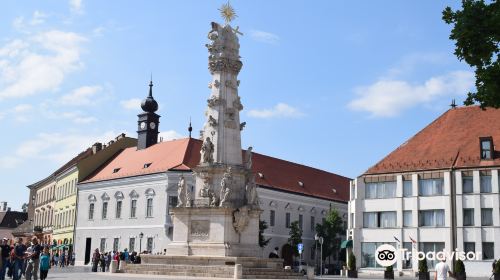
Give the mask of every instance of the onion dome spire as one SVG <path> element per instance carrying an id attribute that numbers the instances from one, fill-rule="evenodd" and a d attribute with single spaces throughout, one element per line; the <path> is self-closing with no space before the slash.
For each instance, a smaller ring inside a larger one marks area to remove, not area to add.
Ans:
<path id="1" fill-rule="evenodd" d="M 149 95 L 143 100 L 141 104 L 141 108 L 146 112 L 153 113 L 157 111 L 158 109 L 158 103 L 154 99 L 152 95 L 152 91 L 153 83 L 151 78 L 149 86 Z"/>

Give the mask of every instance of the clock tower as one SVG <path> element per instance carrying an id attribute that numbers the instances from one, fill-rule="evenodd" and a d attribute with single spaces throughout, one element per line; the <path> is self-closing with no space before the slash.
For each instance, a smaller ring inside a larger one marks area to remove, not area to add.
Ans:
<path id="1" fill-rule="evenodd" d="M 138 140 L 137 149 L 140 150 L 145 149 L 157 143 L 158 139 L 159 129 L 158 131 L 159 124 L 159 120 L 160 116 L 155 113 L 158 109 L 158 103 L 154 99 L 152 95 L 152 90 L 153 84 L 150 80 L 149 89 L 149 95 L 141 102 L 141 107 L 144 112 L 138 115 Z"/>

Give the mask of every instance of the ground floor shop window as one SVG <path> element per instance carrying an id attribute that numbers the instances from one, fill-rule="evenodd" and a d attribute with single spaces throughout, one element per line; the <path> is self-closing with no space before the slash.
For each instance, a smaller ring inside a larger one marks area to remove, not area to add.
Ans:
<path id="1" fill-rule="evenodd" d="M 361 244 L 361 267 L 366 268 L 383 268 L 376 262 L 375 257 L 375 255 L 376 249 L 380 246 L 384 244 L 389 244 L 395 247 L 396 249 L 396 245 L 395 243 L 385 242 L 364 242 L 362 243 Z"/>
<path id="2" fill-rule="evenodd" d="M 443 251 L 445 247 L 445 243 L 443 242 L 421 242 L 420 245 L 420 251 L 424 252 L 427 254 L 428 252 L 432 252 L 437 253 Z M 427 260 L 428 268 L 433 270 L 438 261 L 437 259 L 433 260 Z"/>

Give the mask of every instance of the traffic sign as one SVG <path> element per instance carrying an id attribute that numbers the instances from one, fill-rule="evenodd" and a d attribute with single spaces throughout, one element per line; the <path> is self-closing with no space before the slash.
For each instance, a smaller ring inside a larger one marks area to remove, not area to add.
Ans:
<path id="1" fill-rule="evenodd" d="M 303 243 L 299 243 L 298 245 L 297 243 L 297 248 L 299 252 L 299 254 L 301 254 L 303 250 Z"/>

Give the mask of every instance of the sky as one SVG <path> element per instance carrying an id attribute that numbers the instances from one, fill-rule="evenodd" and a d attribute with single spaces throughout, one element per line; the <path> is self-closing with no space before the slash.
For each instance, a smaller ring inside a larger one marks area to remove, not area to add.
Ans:
<path id="1" fill-rule="evenodd" d="M 454 42 L 449 40 L 451 27 L 442 22 L 441 13 L 446 6 L 459 9 L 460 1 L 298 1 L 232 0 L 238 17 L 231 23 L 243 33 L 239 40 L 243 67 L 239 75 L 241 81 L 239 92 L 244 107 L 240 119 L 248 123 L 242 133 L 243 147 L 253 146 L 255 152 L 307 165 L 352 178 L 357 177 L 448 109 L 453 98 L 460 105 L 474 85 L 473 70 L 453 56 Z M 0 201 L 7 201 L 14 210 L 28 200 L 27 186 L 44 178 L 96 141 L 107 142 L 123 132 L 136 138 L 137 114 L 141 112 L 139 103 L 147 94 L 151 74 L 154 83 L 153 94 L 159 105 L 161 135 L 166 139 L 186 138 L 188 122 L 191 118 L 196 138 L 205 120 L 204 111 L 210 91 L 207 86 L 211 78 L 207 68 L 208 53 L 205 46 L 212 21 L 223 22 L 217 9 L 226 1 L 218 0 L 202 1 L 61 0 L 5 1 L 0 12 L 0 197 Z"/>

